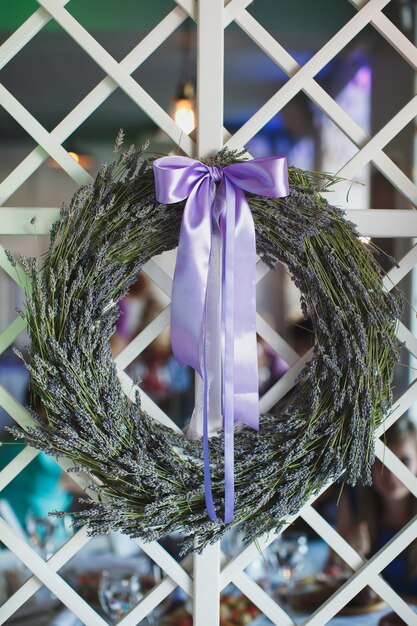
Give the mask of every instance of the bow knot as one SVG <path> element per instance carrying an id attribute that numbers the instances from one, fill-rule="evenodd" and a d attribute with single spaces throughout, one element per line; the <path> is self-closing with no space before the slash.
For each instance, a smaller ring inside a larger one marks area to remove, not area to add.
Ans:
<path id="1" fill-rule="evenodd" d="M 221 182 L 223 179 L 223 173 L 224 169 L 219 166 L 213 165 L 209 165 L 207 166 L 210 178 L 215 182 Z"/>
<path id="2" fill-rule="evenodd" d="M 186 199 L 181 227 L 173 285 L 171 315 L 171 343 L 175 357 L 181 365 L 190 364 L 200 375 L 204 384 L 198 395 L 191 426 L 198 434 L 203 436 L 204 462 L 204 480 L 207 510 L 211 519 L 217 519 L 212 495 L 208 438 L 210 430 L 215 432 L 223 423 L 225 446 L 224 456 L 225 476 L 225 523 L 232 521 L 234 513 L 234 422 L 241 422 L 258 430 L 259 412 L 256 329 L 256 248 L 254 223 L 244 192 L 273 197 L 284 197 L 289 193 L 286 158 L 270 157 L 232 164 L 224 168 L 180 156 L 167 156 L 154 161 L 155 190 L 157 200 L 162 203 L 175 203 Z M 217 190 L 213 182 L 220 183 Z"/>

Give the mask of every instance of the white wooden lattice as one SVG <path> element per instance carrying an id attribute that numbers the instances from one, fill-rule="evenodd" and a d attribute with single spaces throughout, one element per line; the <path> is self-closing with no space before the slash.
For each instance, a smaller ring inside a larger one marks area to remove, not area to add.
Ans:
<path id="1" fill-rule="evenodd" d="M 79 184 L 89 181 L 90 175 L 68 155 L 61 144 L 119 87 L 189 155 L 205 156 L 225 145 L 239 149 L 302 89 L 359 149 L 339 173 L 351 179 L 366 163 L 372 162 L 381 172 L 413 205 L 417 207 L 417 187 L 382 150 L 413 119 L 417 111 L 417 95 L 408 103 L 370 139 L 314 79 L 318 72 L 370 23 L 417 71 L 417 49 L 381 11 L 391 0 L 350 0 L 357 12 L 302 68 L 246 9 L 251 0 L 215 0 L 176 0 L 177 5 L 119 64 L 65 9 L 68 0 L 37 0 L 40 8 L 0 46 L 0 70 L 53 18 L 104 71 L 106 76 L 50 133 L 0 84 L 0 103 L 39 145 L 0 183 L 0 234 L 16 235 L 25 234 L 27 224 L 34 214 L 34 209 L 17 209 L 4 205 L 12 195 L 50 155 Z M 218 599 L 221 590 L 231 581 L 275 623 L 284 626 L 292 624 L 292 620 L 243 570 L 258 554 L 258 547 L 251 543 L 229 562 L 223 559 L 218 544 L 207 549 L 204 554 L 179 564 L 156 543 L 145 545 L 138 543 L 164 570 L 165 576 L 137 607 L 119 623 L 125 626 L 136 624 L 157 605 L 178 585 L 194 599 L 194 617 L 196 626 L 213 626 L 219 623 Z M 189 16 L 197 22 L 198 54 L 198 114 L 197 145 L 178 128 L 170 117 L 131 76 L 132 72 L 154 52 Z M 289 81 L 232 136 L 223 127 L 223 29 L 233 21 L 289 76 Z M 367 583 L 409 624 L 417 624 L 416 616 L 379 575 L 380 571 L 417 536 L 417 519 L 411 520 L 386 547 L 365 563 L 312 507 L 310 501 L 299 514 L 338 553 L 357 571 L 343 587 L 304 623 L 311 625 L 324 624 Z M 44 584 L 88 626 L 97 626 L 106 622 L 59 576 L 58 571 L 88 541 L 85 528 L 81 529 L 46 563 L 0 519 L 0 538 L 32 571 L 33 575 L 0 609 L 1 624 Z M 417 211 L 348 211 L 348 217 L 357 223 L 363 234 L 376 237 L 417 237 Z M 308 356 L 301 359 L 258 314 L 258 333 L 292 365 L 290 371 L 261 398 L 261 411 L 267 411 L 289 390 Z M 123 370 L 169 323 L 169 306 L 115 359 L 125 393 L 132 393 L 132 381 Z M 417 478 L 378 440 L 376 453 L 417 498 Z M 27 446 L 0 474 L 0 489 L 4 488 L 38 453 Z M 417 265 L 417 247 L 413 247 L 384 281 L 388 290 Z M 20 425 L 28 425 L 32 420 L 23 407 L 1 386 L 0 403 Z M 144 270 L 166 294 L 170 294 L 172 277 L 153 259 Z M 417 400 L 417 383 L 412 383 L 399 400 L 385 427 L 389 426 Z M 18 317 L 0 335 L 0 351 L 10 346 L 24 329 L 23 321 Z M 36 207 L 38 219 L 38 234 L 45 234 L 56 217 L 56 210 Z M 401 323 L 397 335 L 417 358 L 417 338 Z M 141 391 L 144 408 L 161 422 L 172 425 L 169 418 Z M 0 265 L 15 281 L 16 275 L 0 246 Z M 276 538 L 260 537 L 259 544 L 263 549 Z M 262 264 L 258 263 L 258 280 L 269 270 Z M 67 461 L 61 460 L 62 469 L 68 469 Z"/>

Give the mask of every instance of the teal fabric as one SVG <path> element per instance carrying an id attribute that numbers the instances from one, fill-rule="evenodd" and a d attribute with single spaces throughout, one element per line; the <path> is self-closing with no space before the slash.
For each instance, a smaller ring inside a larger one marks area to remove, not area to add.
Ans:
<path id="1" fill-rule="evenodd" d="M 4 489 L 0 493 L 0 498 L 7 500 L 23 528 L 25 528 L 25 518 L 28 513 L 36 516 L 47 517 L 49 512 L 57 510 L 62 511 L 68 510 L 72 497 L 60 487 L 59 483 L 62 471 L 54 459 L 41 451 L 34 460 Z M 0 471 L 24 448 L 24 444 L 5 444 L 0 447 Z"/>

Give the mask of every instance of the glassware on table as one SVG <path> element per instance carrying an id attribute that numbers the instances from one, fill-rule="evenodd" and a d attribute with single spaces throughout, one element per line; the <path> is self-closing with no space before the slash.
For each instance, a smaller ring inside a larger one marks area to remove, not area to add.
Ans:
<path id="1" fill-rule="evenodd" d="M 281 584 L 285 585 L 286 592 L 287 603 L 290 607 L 295 578 L 298 573 L 303 570 L 306 564 L 306 558 L 308 551 L 307 537 L 302 534 L 287 531 L 281 535 L 272 547 L 273 553 L 275 555 L 281 577 Z"/>
<path id="2" fill-rule="evenodd" d="M 114 624 L 130 611 L 141 599 L 143 596 L 141 589 L 139 578 L 137 575 L 130 572 L 111 572 L 104 569 L 99 584 L 98 595 L 101 606 L 106 614 L 109 616 Z"/>
<path id="3" fill-rule="evenodd" d="M 72 515 L 66 515 L 58 517 L 44 517 L 35 515 L 29 510 L 25 518 L 25 528 L 29 543 L 38 553 L 44 560 L 48 560 L 73 534 L 74 530 L 72 526 L 73 520 Z"/>
<path id="4" fill-rule="evenodd" d="M 38 553 L 41 557 L 47 560 L 53 555 L 53 546 L 54 524 L 50 519 L 34 515 L 30 511 L 26 516 L 25 521 L 25 525 L 30 544 Z"/>

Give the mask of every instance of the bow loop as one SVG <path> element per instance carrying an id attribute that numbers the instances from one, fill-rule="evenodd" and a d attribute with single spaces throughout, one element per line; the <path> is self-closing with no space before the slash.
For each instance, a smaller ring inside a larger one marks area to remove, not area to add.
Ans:
<path id="1" fill-rule="evenodd" d="M 224 169 L 225 175 L 232 183 L 240 188 L 253 194 L 271 197 L 285 197 L 289 192 L 287 161 L 286 157 L 266 157 L 229 165 Z"/>

